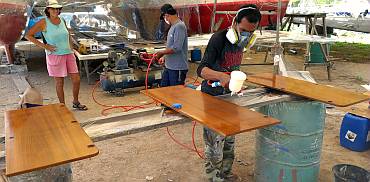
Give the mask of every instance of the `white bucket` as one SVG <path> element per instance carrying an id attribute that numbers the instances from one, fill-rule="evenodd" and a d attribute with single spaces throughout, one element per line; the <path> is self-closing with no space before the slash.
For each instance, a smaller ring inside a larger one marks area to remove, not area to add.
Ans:
<path id="1" fill-rule="evenodd" d="M 229 85 L 229 90 L 235 93 L 239 92 L 241 89 L 245 80 L 246 80 L 246 76 L 247 77 L 245 73 L 240 71 L 232 71 L 231 73 L 231 77 Z"/>

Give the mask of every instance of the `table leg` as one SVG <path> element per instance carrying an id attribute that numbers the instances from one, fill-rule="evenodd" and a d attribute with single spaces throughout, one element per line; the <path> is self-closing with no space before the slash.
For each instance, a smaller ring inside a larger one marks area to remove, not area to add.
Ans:
<path id="1" fill-rule="evenodd" d="M 308 27 L 309 31 L 308 30 L 308 35 L 311 35 L 312 34 L 312 30 L 311 32 L 313 24 L 312 19 L 310 16 L 308 19 L 309 21 L 309 25 L 311 26 L 311 30 L 310 27 Z"/>
<path id="2" fill-rule="evenodd" d="M 330 70 L 331 72 L 331 65 L 329 61 L 327 64 L 327 68 L 328 80 L 331 81 L 331 75 Z"/>
<path id="3" fill-rule="evenodd" d="M 311 25 L 311 33 L 309 34 L 314 35 L 314 34 L 318 35 L 318 33 L 316 27 L 317 17 L 315 16 L 312 24 Z"/>
<path id="4" fill-rule="evenodd" d="M 267 47 L 264 60 L 264 63 L 268 62 L 267 61 L 269 51 L 269 47 L 268 49 Z"/>
<path id="5" fill-rule="evenodd" d="M 290 22 L 291 17 L 287 17 L 287 19 L 286 19 L 281 27 L 281 31 L 284 29 L 288 22 Z"/>
<path id="6" fill-rule="evenodd" d="M 84 65 L 87 78 L 88 85 L 89 83 L 90 85 L 90 77 L 89 68 L 88 63 L 89 65 L 88 61 L 84 60 Z"/>
<path id="7" fill-rule="evenodd" d="M 310 43 L 308 43 L 310 42 L 306 43 L 306 54 L 305 65 L 304 69 L 305 71 L 310 61 Z M 306 33 L 308 36 L 310 33 L 309 26 L 309 22 L 311 22 L 311 19 L 309 17 L 305 17 Z"/>
<path id="8" fill-rule="evenodd" d="M 104 66 L 101 64 L 99 66 L 94 69 L 94 70 L 89 73 L 89 76 L 93 75 L 94 73 L 98 73 L 96 72 Z M 91 84 L 90 82 L 89 84 Z"/>
<path id="9" fill-rule="evenodd" d="M 326 18 L 327 17 L 322 17 L 323 26 L 324 32 L 324 36 L 327 37 L 328 37 L 327 33 Z M 329 51 L 328 44 L 325 44 L 325 50 L 327 55 L 329 56 Z"/>
<path id="10" fill-rule="evenodd" d="M 293 17 L 291 17 L 287 30 L 288 31 L 290 31 L 291 26 L 293 22 Z"/>
<path id="11" fill-rule="evenodd" d="M 308 23 L 309 18 L 307 17 L 305 17 L 305 21 L 306 31 L 307 36 L 309 33 L 309 21 Z"/>
<path id="12" fill-rule="evenodd" d="M 326 17 L 322 17 L 322 22 L 323 28 L 324 36 L 327 37 L 327 30 L 326 21 Z"/>
<path id="13" fill-rule="evenodd" d="M 306 43 L 306 51 L 304 59 L 304 65 L 303 69 L 304 67 L 304 71 L 306 71 L 308 66 L 309 66 L 310 58 L 310 49 L 309 51 L 310 47 L 310 43 L 308 43 L 310 42 Z"/>
<path id="14" fill-rule="evenodd" d="M 327 51 L 326 49 L 325 51 L 325 47 L 328 45 L 326 43 L 325 46 L 321 44 L 320 43 L 320 48 L 324 56 L 325 61 L 327 68 L 328 76 L 328 80 L 331 81 L 330 75 L 331 63 L 328 56 Z"/>
<path id="15" fill-rule="evenodd" d="M 80 77 L 82 77 L 83 76 L 82 71 L 82 61 L 78 59 L 77 60 L 79 65 L 79 69 Z"/>

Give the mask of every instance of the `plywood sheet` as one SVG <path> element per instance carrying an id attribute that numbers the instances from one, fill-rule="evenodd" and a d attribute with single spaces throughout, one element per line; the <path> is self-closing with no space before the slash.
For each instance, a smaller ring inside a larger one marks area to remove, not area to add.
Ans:
<path id="1" fill-rule="evenodd" d="M 353 92 L 338 88 L 317 84 L 282 76 L 276 75 L 269 73 L 262 74 L 252 75 L 247 78 L 247 81 L 260 85 L 279 90 L 284 92 L 293 94 L 301 96 L 307 98 L 319 101 L 337 106 L 344 107 L 358 103 L 370 99 L 370 97 L 364 94 L 358 93 Z"/>
<path id="2" fill-rule="evenodd" d="M 100 153 L 91 140 L 81 127 L 72 114 L 63 104 L 55 104 L 45 106 L 9 111 L 5 112 L 5 122 L 6 136 L 5 140 L 6 146 L 6 175 L 11 176 L 66 163 L 86 158 L 92 157 Z"/>
<path id="3" fill-rule="evenodd" d="M 143 91 L 141 92 L 170 107 L 175 103 L 183 104 L 181 109 L 174 109 L 177 111 L 195 120 L 221 134 L 225 136 L 228 136 L 256 129 L 280 123 L 279 121 L 273 118 L 265 116 L 257 112 L 255 112 L 245 108 L 198 91 L 182 86 L 174 86 L 170 87 L 166 87 L 155 89 L 151 89 L 147 91 Z"/>

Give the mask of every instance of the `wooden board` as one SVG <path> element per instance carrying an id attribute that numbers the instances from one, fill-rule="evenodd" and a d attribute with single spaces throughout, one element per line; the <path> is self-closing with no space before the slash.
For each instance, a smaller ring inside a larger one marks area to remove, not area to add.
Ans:
<path id="1" fill-rule="evenodd" d="M 247 81 L 260 85 L 279 90 L 285 92 L 301 96 L 307 98 L 319 101 L 337 106 L 344 107 L 358 103 L 370 99 L 370 97 L 364 94 L 357 93 L 333 87 L 322 85 L 316 83 L 312 83 L 305 81 L 291 78 L 277 75 L 274 76 L 272 73 L 266 73 L 262 74 L 252 75 L 247 77 Z"/>
<path id="2" fill-rule="evenodd" d="M 95 156 L 100 153 L 92 141 L 80 126 L 79 122 L 77 122 L 72 113 L 62 104 L 49 105 L 25 109 L 15 110 L 5 112 L 5 128 L 6 136 L 5 140 L 6 150 L 6 175 L 11 176 L 58 165 Z"/>
<path id="3" fill-rule="evenodd" d="M 147 91 L 141 91 L 145 94 L 169 107 L 170 107 L 175 103 L 183 104 L 181 109 L 174 109 L 177 111 L 195 120 L 221 134 L 225 136 L 228 136 L 268 126 L 280 123 L 277 119 L 271 118 L 237 105 L 195 90 L 181 86 L 173 86 L 171 87 L 166 87 L 155 89 L 151 89 Z"/>

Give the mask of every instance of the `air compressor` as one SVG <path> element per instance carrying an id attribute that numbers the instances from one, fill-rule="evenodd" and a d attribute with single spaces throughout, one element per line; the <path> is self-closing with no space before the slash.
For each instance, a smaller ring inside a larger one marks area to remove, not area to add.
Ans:
<path id="1" fill-rule="evenodd" d="M 112 50 L 108 52 L 108 60 L 103 62 L 103 71 L 100 75 L 101 88 L 105 91 L 113 94 L 117 96 L 120 96 L 124 95 L 124 90 L 130 88 L 140 87 L 145 86 L 145 80 L 147 79 L 148 85 L 150 87 L 157 87 L 160 83 L 162 78 L 163 66 L 158 64 L 156 61 L 152 61 L 151 67 L 147 67 L 153 58 L 154 54 L 148 54 L 145 49 L 139 49 L 134 51 L 130 49 L 122 49 L 120 50 Z M 146 79 L 146 73 L 149 68 L 148 76 Z"/>

